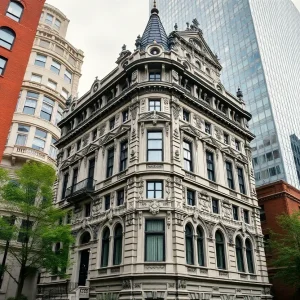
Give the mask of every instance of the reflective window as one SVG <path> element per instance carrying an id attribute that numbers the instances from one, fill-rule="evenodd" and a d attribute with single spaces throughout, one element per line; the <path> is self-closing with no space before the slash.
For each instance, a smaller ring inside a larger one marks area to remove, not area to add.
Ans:
<path id="1" fill-rule="evenodd" d="M 184 169 L 188 171 L 193 171 L 192 153 L 192 144 L 190 142 L 184 141 L 183 140 L 183 144 L 184 160 Z"/>
<path id="2" fill-rule="evenodd" d="M 61 65 L 60 63 L 54 60 L 52 60 L 52 63 L 50 69 L 51 71 L 59 75 L 60 71 Z"/>
<path id="3" fill-rule="evenodd" d="M 189 224 L 187 224 L 185 228 L 185 235 L 186 253 L 186 263 L 192 265 L 194 264 L 194 247 L 193 242 L 194 238 L 192 226 Z"/>
<path id="4" fill-rule="evenodd" d="M 45 67 L 46 62 L 47 58 L 46 56 L 39 54 L 37 54 L 35 61 L 35 65 L 42 66 L 40 67 Z"/>
<path id="5" fill-rule="evenodd" d="M 152 199 L 150 198 L 158 199 L 162 199 L 163 197 L 163 182 L 161 181 L 147 181 L 147 188 L 146 195 L 147 199 Z"/>
<path id="6" fill-rule="evenodd" d="M 214 162 L 213 153 L 212 153 L 208 151 L 206 151 L 206 155 L 207 169 L 207 175 L 209 180 L 214 181 L 215 181 L 215 175 Z"/>
<path id="7" fill-rule="evenodd" d="M 32 73 L 31 78 L 30 80 L 37 83 L 41 83 L 42 79 L 42 76 L 37 74 L 33 74 Z"/>
<path id="8" fill-rule="evenodd" d="M 226 164 L 227 180 L 228 186 L 230 189 L 234 189 L 234 181 L 232 169 L 232 163 L 227 161 L 226 160 Z"/>
<path id="9" fill-rule="evenodd" d="M 0 75 L 3 75 L 4 73 L 7 61 L 7 59 L 3 57 L 0 56 Z"/>
<path id="10" fill-rule="evenodd" d="M 6 13 L 6 15 L 17 22 L 19 22 L 23 12 L 23 8 L 24 9 L 21 3 L 14 1 L 10 1 L 10 3 Z"/>
<path id="11" fill-rule="evenodd" d="M 55 19 L 54 25 L 55 29 L 59 30 L 61 26 L 61 21 L 57 19 Z"/>
<path id="12" fill-rule="evenodd" d="M 113 174 L 114 157 L 114 148 L 112 148 L 107 151 L 107 169 L 106 176 L 107 178 L 112 176 Z"/>
<path id="13" fill-rule="evenodd" d="M 72 78 L 72 73 L 68 70 L 66 68 L 64 75 L 64 79 L 67 83 L 71 84 Z"/>
<path id="14" fill-rule="evenodd" d="M 51 26 L 53 21 L 53 16 L 51 14 L 47 13 L 46 17 L 45 22 L 46 23 Z"/>
<path id="15" fill-rule="evenodd" d="M 0 27 L 0 46 L 6 48 L 6 49 L 11 50 L 15 39 L 15 34 L 13 30 L 7 27 Z"/>
<path id="16" fill-rule="evenodd" d="M 120 144 L 120 172 L 124 171 L 124 169 L 125 171 L 127 167 L 128 153 L 128 141 L 125 141 Z"/>
<path id="17" fill-rule="evenodd" d="M 26 96 L 25 105 L 24 103 L 23 113 L 31 115 L 34 115 L 37 103 L 38 97 L 39 99 L 39 94 L 37 93 L 28 91 Z"/>
<path id="18" fill-rule="evenodd" d="M 197 244 L 198 258 L 198 262 L 199 266 L 203 266 L 205 265 L 204 256 L 204 237 L 203 230 L 199 225 L 197 228 Z"/>
<path id="19" fill-rule="evenodd" d="M 240 237 L 237 237 L 236 240 L 235 244 L 236 248 L 236 255 L 238 271 L 241 272 L 245 272 L 244 263 L 243 254 L 243 250 L 242 241 Z"/>
<path id="20" fill-rule="evenodd" d="M 108 266 L 109 254 L 109 250 L 110 236 L 110 232 L 109 228 L 106 227 L 103 232 L 102 239 L 101 263 L 101 267 L 106 267 Z"/>
<path id="21" fill-rule="evenodd" d="M 161 100 L 156 99 L 154 100 L 149 100 L 149 111 L 161 111 Z"/>
<path id="22" fill-rule="evenodd" d="M 50 121 L 52 116 L 53 108 L 55 102 L 49 98 L 45 96 L 44 96 L 41 110 L 40 117 L 45 120 Z"/>
<path id="23" fill-rule="evenodd" d="M 225 249 L 224 238 L 223 234 L 218 230 L 215 235 L 215 243 L 216 251 L 217 265 L 218 269 L 226 269 L 225 253 Z"/>
<path id="24" fill-rule="evenodd" d="M 122 226 L 119 224 L 118 224 L 115 229 L 114 236 L 114 240 L 113 259 L 113 265 L 120 265 L 122 261 L 122 247 L 123 233 Z"/>
<path id="25" fill-rule="evenodd" d="M 145 261 L 148 262 L 157 262 L 164 261 L 165 259 L 165 225 L 164 220 L 146 220 L 145 229 Z"/>
<path id="26" fill-rule="evenodd" d="M 163 138 L 161 130 L 156 132 L 147 132 L 147 161 L 150 162 L 159 162 L 163 161 Z"/>
<path id="27" fill-rule="evenodd" d="M 193 206 L 195 205 L 195 191 L 189 190 L 188 188 L 187 193 L 187 204 Z"/>

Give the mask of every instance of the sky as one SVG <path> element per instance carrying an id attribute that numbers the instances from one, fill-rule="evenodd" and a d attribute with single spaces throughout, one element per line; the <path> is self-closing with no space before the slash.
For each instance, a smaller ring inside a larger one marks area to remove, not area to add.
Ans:
<path id="1" fill-rule="evenodd" d="M 137 35 L 142 35 L 148 21 L 149 15 L 149 11 L 148 0 L 87 0 L 83 1 L 75 0 L 47 0 L 46 2 L 60 9 L 67 17 L 70 21 L 67 34 L 67 40 L 74 46 L 84 51 L 85 56 L 82 71 L 82 77 L 81 77 L 78 91 L 80 96 L 87 92 L 90 88 L 96 76 L 101 79 L 116 67 L 115 61 L 117 60 L 123 44 L 127 45 L 127 49 L 132 51 L 136 48 L 134 46 Z M 292 0 L 295 4 L 300 12 L 300 0 Z"/>

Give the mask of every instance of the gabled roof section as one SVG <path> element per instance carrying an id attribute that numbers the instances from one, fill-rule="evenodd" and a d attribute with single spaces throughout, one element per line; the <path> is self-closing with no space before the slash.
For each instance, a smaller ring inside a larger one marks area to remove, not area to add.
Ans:
<path id="1" fill-rule="evenodd" d="M 198 22 L 195 18 L 195 20 L 193 20 L 193 24 L 184 31 L 176 31 L 171 33 L 170 36 L 176 36 L 183 39 L 192 46 L 197 51 L 198 51 L 209 60 L 220 70 L 223 68 L 219 62 L 218 57 L 214 54 L 205 40 L 203 36 L 202 30 L 197 26 Z"/>
<path id="2" fill-rule="evenodd" d="M 156 7 L 156 2 L 154 2 L 154 6 L 152 10 L 151 11 L 151 15 L 147 25 L 140 42 L 140 49 L 145 50 L 145 48 L 149 45 L 154 43 L 155 42 L 160 45 L 166 50 L 169 50 L 168 41 L 168 37 L 162 24 L 159 16 L 159 12 L 157 8 Z"/>

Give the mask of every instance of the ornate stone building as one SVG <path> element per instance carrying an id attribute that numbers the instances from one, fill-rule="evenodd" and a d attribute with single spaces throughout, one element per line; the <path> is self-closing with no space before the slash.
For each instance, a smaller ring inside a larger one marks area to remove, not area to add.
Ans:
<path id="1" fill-rule="evenodd" d="M 73 211 L 72 226 L 75 242 L 70 252 L 71 265 L 68 271 L 74 286 L 69 291 L 78 298 L 103 299 L 104 293 L 113 293 L 119 300 L 170 299 L 271 299 L 266 266 L 262 235 L 251 160 L 250 141 L 254 138 L 247 125 L 251 115 L 244 110 L 243 96 L 239 89 L 236 97 L 226 91 L 220 81 L 221 65 L 206 43 L 196 20 L 183 32 L 174 31 L 167 37 L 158 15 L 158 11 L 154 6 L 148 24 L 142 37 L 138 36 L 135 50 L 131 53 L 124 45 L 117 62 L 117 67 L 102 80 L 95 79 L 90 91 L 66 108 L 63 120 L 59 124 L 62 130 L 62 137 L 56 144 L 59 150 L 58 158 L 59 180 L 56 205 Z M 54 286 L 62 286 L 65 282 L 56 276 L 44 274 L 39 285 L 41 294 Z"/>

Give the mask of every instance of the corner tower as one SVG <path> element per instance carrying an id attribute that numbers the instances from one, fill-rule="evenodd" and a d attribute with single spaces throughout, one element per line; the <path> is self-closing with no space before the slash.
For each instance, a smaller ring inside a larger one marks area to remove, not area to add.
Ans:
<path id="1" fill-rule="evenodd" d="M 75 242 L 70 252 L 72 264 L 68 271 L 72 281 L 80 286 L 69 293 L 80 298 L 104 299 L 106 293 L 111 293 L 119 300 L 140 299 L 237 299 L 271 299 L 266 267 L 262 236 L 251 159 L 250 141 L 254 138 L 247 128 L 251 116 L 245 111 L 241 91 L 236 97 L 226 91 L 220 81 L 221 65 L 204 40 L 196 19 L 184 32 L 174 31 L 167 37 L 158 17 L 158 10 L 154 7 L 144 34 L 136 39 L 136 50 L 130 52 L 124 45 L 117 61 L 117 67 L 103 79 L 96 79 L 87 93 L 78 100 L 70 102 L 59 125 L 62 130 L 62 137 L 56 144 L 59 150 L 58 159 L 59 177 L 56 204 L 73 212 L 73 217 L 71 221 Z M 60 286 L 67 283 L 45 273 L 40 283 L 41 293 L 47 293 L 54 278 Z"/>

